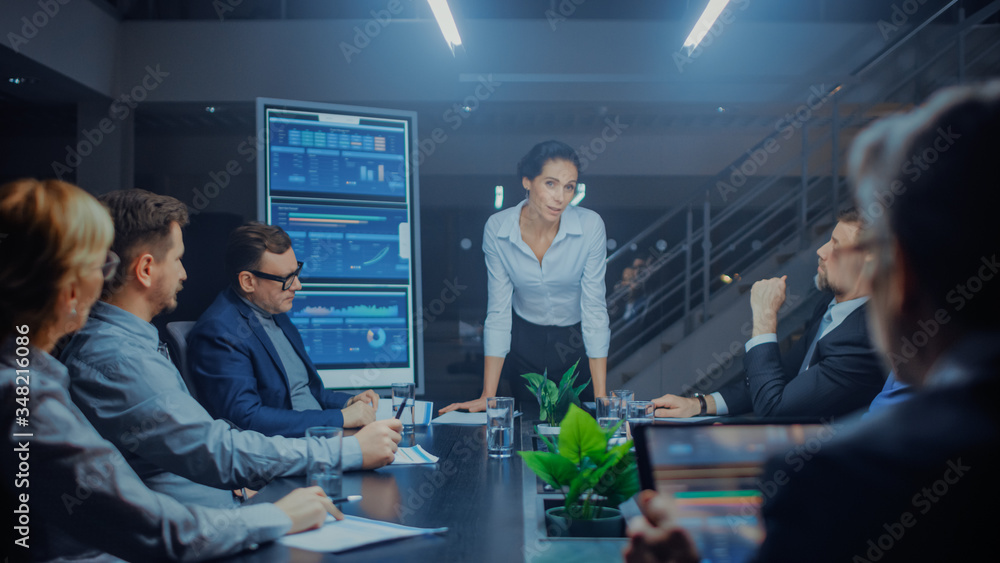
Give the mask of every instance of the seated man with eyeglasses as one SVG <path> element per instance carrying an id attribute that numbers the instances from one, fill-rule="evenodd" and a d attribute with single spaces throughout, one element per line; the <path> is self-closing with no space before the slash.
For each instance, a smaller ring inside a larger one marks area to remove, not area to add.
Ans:
<path id="1" fill-rule="evenodd" d="M 279 227 L 251 222 L 235 229 L 228 239 L 225 261 L 229 287 L 222 292 L 200 318 L 188 336 L 188 365 L 199 399 L 214 416 L 232 421 L 237 426 L 265 434 L 292 437 L 303 436 L 307 428 L 315 426 L 360 427 L 374 421 L 379 396 L 371 389 L 355 396 L 325 389 L 316 368 L 307 355 L 301 336 L 286 313 L 291 310 L 296 291 L 302 288 L 298 278 L 304 263 L 297 260 L 288 234 Z"/>

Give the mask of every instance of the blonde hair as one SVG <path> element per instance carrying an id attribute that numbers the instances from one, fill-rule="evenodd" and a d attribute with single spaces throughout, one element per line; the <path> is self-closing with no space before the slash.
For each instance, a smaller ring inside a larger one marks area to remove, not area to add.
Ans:
<path id="1" fill-rule="evenodd" d="M 75 185 L 56 180 L 21 179 L 0 186 L 0 236 L 0 275 L 0 342 L 12 333 L 16 325 L 27 324 L 32 333 L 36 335 L 48 329 L 54 321 L 54 309 L 59 292 L 68 284 L 74 281 L 109 248 L 114 236 L 113 225 L 108 211 L 92 196 Z"/>

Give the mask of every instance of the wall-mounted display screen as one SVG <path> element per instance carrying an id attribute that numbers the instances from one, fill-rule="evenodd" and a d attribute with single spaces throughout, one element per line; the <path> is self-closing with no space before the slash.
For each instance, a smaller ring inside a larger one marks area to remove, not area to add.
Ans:
<path id="1" fill-rule="evenodd" d="M 349 390 L 370 388 L 385 389 L 395 382 L 415 382 L 418 394 L 423 392 L 422 342 L 414 320 L 420 302 L 418 185 L 416 163 L 410 161 L 416 137 L 416 116 L 414 112 L 270 99 L 257 99 L 257 120 L 266 142 L 258 170 L 260 220 L 281 227 L 289 234 L 297 260 L 304 262 L 300 277 L 303 287 L 296 296 L 290 318 L 302 336 L 307 351 L 328 388 Z"/>

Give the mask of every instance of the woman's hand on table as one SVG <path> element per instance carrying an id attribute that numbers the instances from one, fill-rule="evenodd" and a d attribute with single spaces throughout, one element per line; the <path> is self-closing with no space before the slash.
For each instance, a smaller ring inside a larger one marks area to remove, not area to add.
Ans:
<path id="1" fill-rule="evenodd" d="M 439 409 L 439 415 L 456 410 L 463 409 L 469 412 L 482 412 L 486 410 L 486 405 L 487 397 L 481 397 L 475 400 L 451 404 Z"/>

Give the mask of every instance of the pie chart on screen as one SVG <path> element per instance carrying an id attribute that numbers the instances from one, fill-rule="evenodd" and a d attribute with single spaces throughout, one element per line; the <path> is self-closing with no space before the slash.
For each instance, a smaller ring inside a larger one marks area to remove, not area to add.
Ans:
<path id="1" fill-rule="evenodd" d="M 380 348 L 386 343 L 386 335 L 383 329 L 379 328 L 368 329 L 367 336 L 367 341 L 372 348 Z"/>

